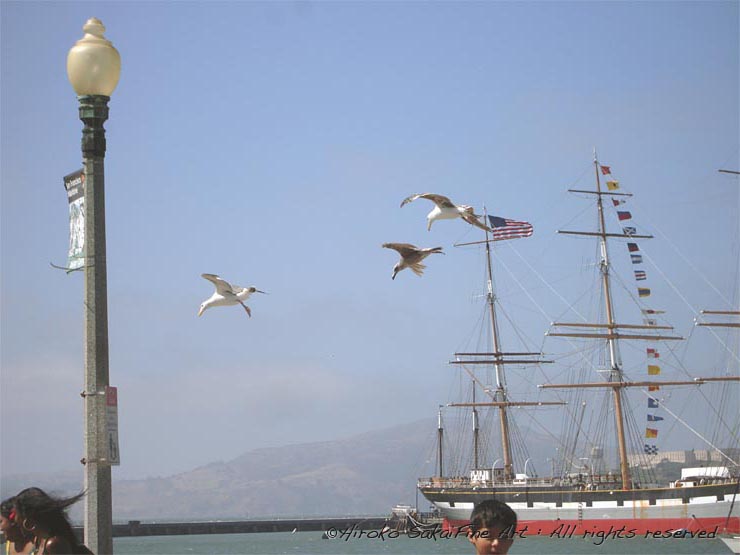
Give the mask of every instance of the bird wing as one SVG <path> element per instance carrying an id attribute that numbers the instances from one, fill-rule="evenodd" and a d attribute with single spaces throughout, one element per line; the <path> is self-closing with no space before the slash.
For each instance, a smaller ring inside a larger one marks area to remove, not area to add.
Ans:
<path id="1" fill-rule="evenodd" d="M 475 214 L 471 212 L 465 212 L 461 213 L 461 218 L 467 222 L 486 231 L 493 232 L 493 230 L 481 222 Z"/>
<path id="2" fill-rule="evenodd" d="M 419 250 L 417 247 L 411 244 L 403 243 L 383 243 L 382 247 L 396 250 L 403 257 L 409 256 L 409 255 L 417 253 Z"/>
<path id="3" fill-rule="evenodd" d="M 425 193 L 419 194 L 412 195 L 403 200 L 401 204 L 401 207 L 419 198 L 424 198 L 430 200 L 434 203 L 441 208 L 454 208 L 455 206 L 448 197 L 442 195 L 431 193 Z"/>
<path id="4" fill-rule="evenodd" d="M 217 292 L 218 293 L 225 296 L 225 295 L 234 294 L 232 286 L 226 281 L 221 278 L 218 275 L 205 273 L 200 275 L 214 284 Z"/>

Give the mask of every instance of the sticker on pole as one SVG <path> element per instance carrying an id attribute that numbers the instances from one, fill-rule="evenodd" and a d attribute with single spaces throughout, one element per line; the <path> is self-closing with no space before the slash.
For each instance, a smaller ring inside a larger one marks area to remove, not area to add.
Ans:
<path id="1" fill-rule="evenodd" d="M 106 410 L 106 438 L 107 444 L 106 449 L 108 465 L 120 465 L 120 455 L 118 437 L 118 412 L 117 387 L 106 386 L 105 390 Z"/>

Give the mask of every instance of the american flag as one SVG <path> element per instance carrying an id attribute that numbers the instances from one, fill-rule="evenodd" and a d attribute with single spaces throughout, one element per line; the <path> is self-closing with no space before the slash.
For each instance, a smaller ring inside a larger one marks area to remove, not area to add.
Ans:
<path id="1" fill-rule="evenodd" d="M 527 222 L 513 220 L 488 215 L 491 228 L 493 228 L 493 241 L 525 237 L 530 237 L 533 233 L 533 226 Z"/>

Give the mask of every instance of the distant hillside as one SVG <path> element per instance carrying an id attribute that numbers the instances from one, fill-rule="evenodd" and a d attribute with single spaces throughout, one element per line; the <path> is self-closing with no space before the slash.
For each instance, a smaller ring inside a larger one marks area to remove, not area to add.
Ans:
<path id="1" fill-rule="evenodd" d="M 212 463 L 181 474 L 168 477 L 113 482 L 114 520 L 145 519 L 208 519 L 249 518 L 272 516 L 329 516 L 386 514 L 394 504 L 402 502 L 414 504 L 416 497 L 415 484 L 419 476 L 433 474 L 435 419 L 428 419 L 334 441 L 292 445 L 250 451 L 228 462 Z M 60 493 L 72 493 L 81 491 L 82 475 L 81 471 L 53 476 L 25 476 L 3 477 L 2 490 L 4 497 L 32 484 Z M 538 437 L 533 446 L 551 451 L 546 441 Z M 80 504 L 70 514 L 78 519 L 82 509 Z M 424 508 L 427 504 L 421 497 L 419 503 Z M 542 456 L 534 451 L 533 458 Z"/>
<path id="2" fill-rule="evenodd" d="M 2 475 L 0 482 L 0 498 L 4 499 L 19 492 L 23 489 L 32 486 L 40 487 L 50 493 L 61 495 L 67 495 L 79 493 L 83 488 L 83 469 L 82 465 L 78 465 L 80 469 L 51 473 L 35 473 L 8 475 Z"/>
<path id="3" fill-rule="evenodd" d="M 268 516 L 375 514 L 386 514 L 395 503 L 414 501 L 416 479 L 425 453 L 429 450 L 430 433 L 435 429 L 433 420 L 411 423 L 342 440 L 294 445 L 250 451 L 229 462 L 211 464 L 171 477 L 114 483 L 114 513 L 117 519 L 142 518 L 235 518 Z"/>
<path id="4" fill-rule="evenodd" d="M 171 477 L 113 481 L 114 519 L 120 521 L 131 519 L 204 519 L 312 515 L 385 514 L 398 502 L 414 503 L 415 483 L 422 470 L 424 458 L 433 446 L 435 421 L 431 419 L 401 425 L 388 429 L 361 434 L 347 439 L 252 450 L 230 461 L 213 463 Z M 3 499 L 32 484 L 61 495 L 81 492 L 83 480 L 81 470 L 50 474 L 3 475 L 0 489 Z M 82 508 L 82 502 L 69 511 L 73 519 L 80 519 Z"/>

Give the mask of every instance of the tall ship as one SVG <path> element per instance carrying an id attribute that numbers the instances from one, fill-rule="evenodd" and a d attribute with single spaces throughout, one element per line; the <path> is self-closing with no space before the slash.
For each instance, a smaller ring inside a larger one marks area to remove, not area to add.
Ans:
<path id="1" fill-rule="evenodd" d="M 640 235 L 622 206 L 633 195 L 623 192 L 594 151 L 594 189 L 568 189 L 596 206 L 595 230 L 558 232 L 565 235 L 577 235 L 597 246 L 594 271 L 596 310 L 551 324 L 547 341 L 564 342 L 566 354 L 547 357 L 536 349 L 506 349 L 503 331 L 514 325 L 509 314 L 502 311 L 493 282 L 492 244 L 496 241 L 526 235 L 486 232 L 485 240 L 457 245 L 477 245 L 485 251 L 487 289 L 477 347 L 456 353 L 450 363 L 460 369 L 462 379 L 457 392 L 465 397 L 439 407 L 434 476 L 419 478 L 417 489 L 443 517 L 446 529 L 465 527 L 475 504 L 488 499 L 504 501 L 518 513 L 520 534 L 565 536 L 614 533 L 616 537 L 690 535 L 740 532 L 740 466 L 738 464 L 738 311 L 703 311 L 697 323 L 713 331 L 727 327 L 727 333 L 735 335 L 729 366 L 722 376 L 698 376 L 679 362 L 670 380 L 660 376 L 662 366 L 683 340 L 645 300 L 651 291 L 643 285 L 641 241 L 652 235 Z M 662 461 L 655 438 L 669 422 L 686 427 L 686 437 L 701 437 L 705 455 L 676 462 L 668 474 L 658 462 Z M 712 418 L 724 431 L 707 437 L 685 420 L 683 411 L 664 401 L 673 391 L 683 391 L 687 404 L 692 398 L 708 400 L 708 411 L 725 410 Z M 637 292 L 625 295 L 627 287 L 614 272 L 610 249 L 626 244 L 626 262 L 637 283 Z M 534 462 L 545 458 L 529 454 L 549 441 L 548 471 L 543 477 L 536 471 Z M 614 282 L 622 286 L 621 295 L 634 302 L 632 311 L 615 307 Z M 532 434 L 531 414 L 544 415 L 548 423 Z M 704 392 L 714 388 L 723 390 L 717 403 L 709 400 Z M 509 387 L 506 373 L 519 371 L 525 376 Z M 620 232 L 610 232 L 607 226 L 608 217 L 619 221 Z M 465 424 L 465 431 L 451 430 L 451 421 Z M 631 314 L 639 315 L 637 324 L 621 319 Z M 516 421 L 528 419 L 525 432 Z"/>

